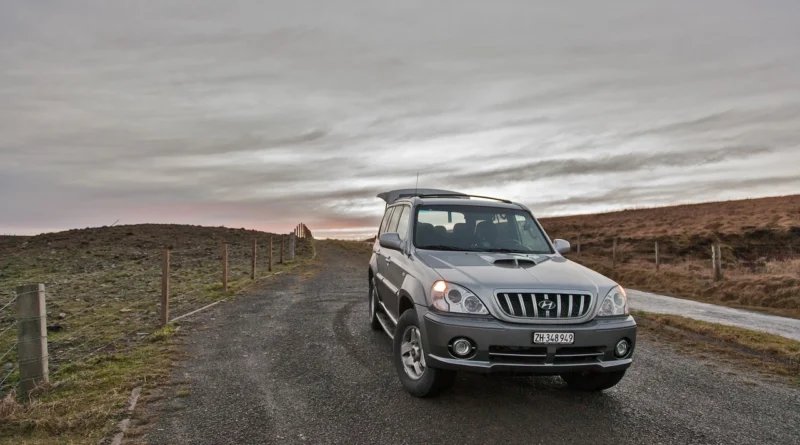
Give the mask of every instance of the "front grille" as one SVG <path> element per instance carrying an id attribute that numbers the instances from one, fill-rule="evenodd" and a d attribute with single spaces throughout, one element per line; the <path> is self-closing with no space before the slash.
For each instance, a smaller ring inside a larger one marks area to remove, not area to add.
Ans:
<path id="1" fill-rule="evenodd" d="M 489 346 L 489 357 L 491 362 L 506 363 L 544 364 L 547 356 L 547 347 L 523 347 L 501 346 Z"/>
<path id="2" fill-rule="evenodd" d="M 501 346 L 493 345 L 489 347 L 489 358 L 491 362 L 496 363 L 519 364 L 535 364 L 542 365 L 546 364 L 567 365 L 591 364 L 600 361 L 605 353 L 605 347 L 601 346 L 597 347 L 577 347 L 569 346 L 556 348 L 555 352 L 552 356 L 548 355 L 548 347 L 523 347 Z"/>
<path id="3" fill-rule="evenodd" d="M 571 364 L 594 363 L 604 355 L 605 351 L 605 347 L 561 347 L 556 350 L 553 361 L 554 364 Z"/>
<path id="4" fill-rule="evenodd" d="M 499 305 L 506 314 L 514 317 L 540 319 L 553 318 L 581 318 L 587 314 L 591 305 L 592 299 L 591 294 L 575 293 L 561 293 L 497 292 L 496 298 Z"/>

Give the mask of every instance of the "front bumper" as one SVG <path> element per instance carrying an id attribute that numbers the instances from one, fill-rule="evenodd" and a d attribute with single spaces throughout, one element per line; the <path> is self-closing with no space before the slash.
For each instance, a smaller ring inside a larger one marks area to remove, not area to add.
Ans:
<path id="1" fill-rule="evenodd" d="M 592 320 L 586 323 L 557 325 L 514 324 L 492 319 L 438 314 L 423 306 L 416 307 L 422 334 L 427 365 L 435 368 L 483 372 L 507 372 L 552 375 L 578 371 L 605 372 L 623 370 L 630 367 L 635 346 L 637 325 L 632 317 Z M 574 343 L 570 345 L 534 345 L 533 332 L 574 332 Z M 476 347 L 473 355 L 467 359 L 458 358 L 451 354 L 449 346 L 454 338 L 463 337 L 470 339 Z M 630 350 L 624 358 L 616 358 L 613 351 L 617 342 L 624 338 L 630 342 Z"/>

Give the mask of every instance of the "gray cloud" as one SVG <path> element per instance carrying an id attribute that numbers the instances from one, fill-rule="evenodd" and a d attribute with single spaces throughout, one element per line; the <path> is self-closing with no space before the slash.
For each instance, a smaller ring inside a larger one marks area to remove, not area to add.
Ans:
<path id="1" fill-rule="evenodd" d="M 532 207 L 562 211 L 579 206 L 596 206 L 602 209 L 617 209 L 620 202 L 624 202 L 631 207 L 663 203 L 676 204 L 694 201 L 690 199 L 681 199 L 680 196 L 691 196 L 695 194 L 720 194 L 719 199 L 724 199 L 724 192 L 730 190 L 745 190 L 751 188 L 757 188 L 761 189 L 779 186 L 800 187 L 800 175 L 788 176 L 739 180 L 735 179 L 724 179 L 688 181 L 668 186 L 647 186 L 634 188 L 626 187 L 615 187 L 596 195 L 576 196 L 566 198 L 532 203 Z"/>
<path id="2" fill-rule="evenodd" d="M 736 146 L 713 150 L 679 151 L 656 153 L 631 153 L 609 156 L 597 156 L 593 158 L 576 158 L 544 160 L 461 174 L 453 177 L 452 181 L 456 183 L 473 183 L 477 181 L 496 181 L 515 182 L 523 178 L 534 179 L 555 178 L 572 175 L 588 175 L 622 173 L 656 169 L 667 167 L 684 167 L 696 165 L 719 163 L 731 159 L 745 159 L 769 153 L 773 150 L 766 147 L 742 146 Z"/>
<path id="3" fill-rule="evenodd" d="M 799 192 L 796 169 L 800 161 L 800 62 L 795 27 L 800 9 L 790 4 L 769 8 L 712 0 L 714 15 L 698 14 L 693 2 L 624 2 L 614 8 L 587 0 L 568 6 L 551 2 L 465 1 L 454 6 L 413 0 L 395 4 L 357 0 L 281 2 L 273 0 L 243 0 L 233 5 L 211 0 L 146 1 L 121 3 L 79 0 L 43 2 L 0 1 L 0 231 L 25 233 L 114 222 L 183 222 L 286 230 L 302 219 L 318 233 L 354 234 L 375 225 L 383 205 L 374 195 L 385 189 L 412 186 L 419 172 L 421 185 L 503 196 L 532 204 L 540 214 L 577 213 L 622 207 Z"/>

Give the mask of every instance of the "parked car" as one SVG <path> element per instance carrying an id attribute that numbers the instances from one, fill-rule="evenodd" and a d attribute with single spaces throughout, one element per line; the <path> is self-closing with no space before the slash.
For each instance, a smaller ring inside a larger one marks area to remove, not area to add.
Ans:
<path id="1" fill-rule="evenodd" d="M 432 189 L 390 191 L 377 195 L 387 203 L 369 265 L 369 318 L 372 329 L 384 331 L 393 341 L 393 360 L 402 386 L 414 396 L 430 396 L 453 385 L 457 371 L 522 373 L 560 376 L 572 389 L 601 392 L 618 384 L 631 364 L 636 340 L 637 326 L 629 311 L 625 289 L 610 279 L 561 256 L 571 250 L 568 241 L 549 238 L 528 207 L 506 200 L 471 196 L 456 192 Z"/>

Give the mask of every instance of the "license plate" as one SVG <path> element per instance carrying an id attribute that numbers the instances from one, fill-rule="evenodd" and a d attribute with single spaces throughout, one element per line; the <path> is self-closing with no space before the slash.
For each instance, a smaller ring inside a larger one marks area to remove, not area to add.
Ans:
<path id="1" fill-rule="evenodd" d="M 533 344 L 572 344 L 574 341 L 574 333 L 533 333 Z"/>

